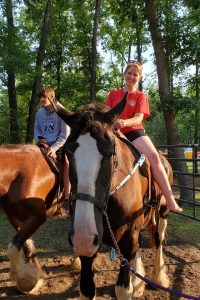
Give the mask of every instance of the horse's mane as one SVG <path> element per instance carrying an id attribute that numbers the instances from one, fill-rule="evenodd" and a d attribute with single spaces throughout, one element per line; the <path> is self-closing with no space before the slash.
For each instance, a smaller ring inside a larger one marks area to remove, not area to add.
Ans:
<path id="1" fill-rule="evenodd" d="M 79 118 L 79 122 L 78 122 L 72 126 L 70 136 L 69 134 L 68 141 L 69 141 L 79 136 L 79 135 L 91 130 L 93 128 L 95 123 L 97 125 L 96 121 L 97 121 L 99 126 L 100 124 L 103 126 L 106 124 L 102 122 L 102 119 L 101 112 L 102 114 L 108 111 L 108 106 L 100 102 L 95 101 L 84 105 L 82 105 L 78 108 L 76 112 Z"/>
<path id="2" fill-rule="evenodd" d="M 78 108 L 78 112 L 82 114 L 86 114 L 91 113 L 89 114 L 94 114 L 98 112 L 106 112 L 108 110 L 108 106 L 107 106 L 103 103 L 95 101 L 96 102 L 93 102 L 83 105 Z"/>

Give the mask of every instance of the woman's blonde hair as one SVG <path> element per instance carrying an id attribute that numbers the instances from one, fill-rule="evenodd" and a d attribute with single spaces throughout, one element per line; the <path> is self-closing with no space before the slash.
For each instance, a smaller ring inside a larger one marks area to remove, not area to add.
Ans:
<path id="1" fill-rule="evenodd" d="M 55 92 L 54 89 L 53 89 L 49 87 L 43 87 L 39 94 L 39 98 L 43 97 L 41 96 L 46 96 L 52 101 L 56 102 Z"/>
<path id="2" fill-rule="evenodd" d="M 141 77 L 142 75 L 142 65 L 139 61 L 135 60 L 129 60 L 129 61 L 125 69 L 124 74 L 126 73 L 129 68 L 133 66 L 137 68 L 140 75 Z"/>

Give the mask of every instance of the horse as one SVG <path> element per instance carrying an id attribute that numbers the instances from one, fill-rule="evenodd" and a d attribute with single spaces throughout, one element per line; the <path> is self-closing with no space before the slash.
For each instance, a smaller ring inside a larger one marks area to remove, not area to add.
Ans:
<path id="1" fill-rule="evenodd" d="M 71 196 L 70 201 L 72 208 L 71 224 L 68 239 L 76 255 L 80 257 L 81 263 L 80 281 L 79 288 L 81 300 L 95 300 L 96 294 L 94 275 L 94 260 L 102 243 L 115 248 L 122 261 L 115 287 L 116 300 L 129 300 L 133 297 L 141 297 L 144 292 L 145 285 L 140 276 L 136 276 L 136 272 L 143 276 L 145 272 L 140 251 L 139 236 L 142 229 L 148 225 L 155 254 L 155 258 L 152 279 L 165 287 L 169 287 L 170 282 L 166 272 L 162 250 L 162 246 L 167 225 L 167 215 L 169 211 L 162 194 L 152 177 L 148 161 L 131 143 L 113 130 L 113 125 L 125 107 L 126 95 L 116 107 L 108 111 L 104 105 L 97 102 L 84 105 L 76 112 L 72 112 L 63 107 L 53 104 L 55 111 L 71 128 L 71 132 L 64 146 L 64 151 L 69 159 L 69 174 L 71 185 Z M 172 169 L 166 159 L 162 157 L 169 179 L 172 184 Z"/>
<path id="2" fill-rule="evenodd" d="M 16 231 L 15 235 L 8 247 L 8 256 L 11 267 L 10 269 L 11 277 L 16 284 L 18 290 L 25 294 L 35 294 L 42 284 L 44 275 L 40 267 L 36 254 L 36 250 L 31 237 L 45 221 L 47 217 L 51 217 L 56 213 L 57 209 L 60 204 L 62 197 L 57 196 L 62 194 L 62 185 L 60 180 L 59 173 L 55 165 L 51 164 L 43 149 L 42 152 L 37 145 L 32 145 L 28 144 L 24 145 L 20 144 L 16 145 L 0 145 L 0 206 L 6 214 L 8 219 Z"/>

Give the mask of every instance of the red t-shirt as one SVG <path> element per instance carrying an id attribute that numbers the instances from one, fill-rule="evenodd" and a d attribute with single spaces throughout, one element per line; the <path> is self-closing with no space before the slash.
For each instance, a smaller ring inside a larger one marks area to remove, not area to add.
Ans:
<path id="1" fill-rule="evenodd" d="M 134 92 L 129 94 L 128 94 L 125 107 L 123 111 L 120 115 L 119 118 L 124 119 L 134 118 L 135 113 L 142 113 L 144 114 L 144 118 L 146 119 L 150 116 L 149 105 L 147 95 L 142 92 L 138 90 Z M 113 90 L 110 92 L 106 101 L 106 105 L 107 105 L 112 108 L 116 106 L 123 98 L 125 94 L 125 93 L 123 89 L 116 89 L 118 90 Z M 144 129 L 143 123 L 133 127 L 125 127 L 121 129 L 121 132 L 124 133 L 140 129 Z"/>

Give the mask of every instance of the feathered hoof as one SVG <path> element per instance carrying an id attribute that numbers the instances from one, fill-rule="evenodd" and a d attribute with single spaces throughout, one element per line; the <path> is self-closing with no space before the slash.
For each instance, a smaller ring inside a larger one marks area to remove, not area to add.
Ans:
<path id="1" fill-rule="evenodd" d="M 160 272 L 156 277 L 154 273 L 153 275 L 152 278 L 152 281 L 166 288 L 169 288 L 170 286 L 170 280 L 168 276 L 165 272 Z"/>
<path id="2" fill-rule="evenodd" d="M 14 269 L 12 267 L 11 270 L 11 278 L 16 284 L 17 289 L 23 294 L 36 294 L 39 288 L 42 286 L 43 282 L 43 274 L 41 270 L 38 270 L 37 266 L 33 264 L 24 263 L 22 259 L 21 260 L 21 264 L 17 265 Z"/>
<path id="3" fill-rule="evenodd" d="M 75 270 L 80 271 L 81 269 L 81 265 L 80 258 L 78 257 L 74 257 L 71 259 L 70 270 Z"/>
<path id="4" fill-rule="evenodd" d="M 135 291 L 134 291 L 132 296 L 134 297 L 132 298 L 139 298 L 143 296 L 144 292 L 145 286 L 144 286 L 139 289 Z"/>
<path id="5" fill-rule="evenodd" d="M 43 284 L 43 280 L 42 278 L 37 281 L 33 280 L 31 283 L 30 279 L 28 282 L 26 278 L 18 278 L 17 283 L 16 281 L 16 286 L 19 291 L 23 294 L 28 295 L 37 295 L 39 290 L 42 286 Z"/>
<path id="6" fill-rule="evenodd" d="M 129 286 L 131 287 L 127 289 L 123 287 L 119 286 L 115 286 L 115 292 L 117 300 L 131 300 L 132 298 L 132 286 Z"/>

